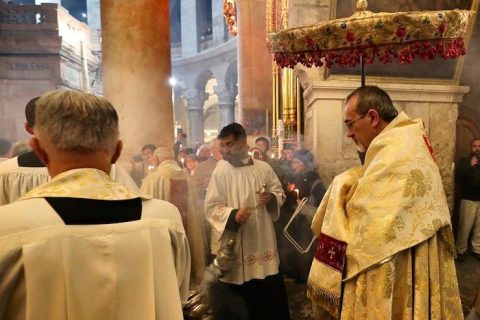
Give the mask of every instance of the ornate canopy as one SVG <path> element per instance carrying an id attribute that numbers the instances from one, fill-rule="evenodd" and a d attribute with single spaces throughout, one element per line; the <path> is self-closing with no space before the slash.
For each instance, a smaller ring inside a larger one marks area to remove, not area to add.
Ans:
<path id="1" fill-rule="evenodd" d="M 385 63 L 389 63 L 398 58 L 401 63 L 411 63 L 415 58 L 428 59 L 433 59 L 438 55 L 444 58 L 454 58 L 466 54 L 463 39 L 473 12 L 466 10 L 456 10 L 385 13 L 373 13 L 366 10 L 366 1 L 359 1 L 357 5 L 358 11 L 351 17 L 327 21 L 308 26 L 288 29 L 268 34 L 269 46 L 276 62 L 279 66 L 293 68 L 298 62 L 308 67 L 325 65 L 330 68 L 333 64 L 353 67 L 360 63 L 373 63 L 376 58 Z"/>

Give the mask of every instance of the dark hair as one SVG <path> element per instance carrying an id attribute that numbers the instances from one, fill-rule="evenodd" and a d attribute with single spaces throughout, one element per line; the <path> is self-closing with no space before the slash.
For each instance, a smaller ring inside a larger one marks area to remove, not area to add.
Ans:
<path id="1" fill-rule="evenodd" d="M 6 156 L 9 151 L 11 147 L 11 142 L 5 139 L 1 138 L 0 139 L 0 157 Z"/>
<path id="2" fill-rule="evenodd" d="M 27 102 L 26 106 L 25 107 L 25 114 L 26 120 L 28 124 L 31 128 L 33 128 L 35 124 L 35 117 L 36 101 L 41 97 L 36 97 Z"/>
<path id="3" fill-rule="evenodd" d="M 265 137 L 261 136 L 257 138 L 256 137 L 255 144 L 259 141 L 263 141 L 265 142 L 267 146 L 267 150 L 271 149 L 270 148 L 270 141 Z"/>
<path id="4" fill-rule="evenodd" d="M 309 151 L 305 149 L 298 149 L 300 150 L 295 150 L 292 156 L 292 159 L 297 159 L 301 161 L 306 167 L 311 166 L 312 166 L 314 162 L 314 158 L 312 153 Z"/>
<path id="5" fill-rule="evenodd" d="M 470 145 L 471 147 L 475 141 L 480 141 L 480 137 L 475 137 L 471 140 Z"/>
<path id="6" fill-rule="evenodd" d="M 356 112 L 360 115 L 367 113 L 369 109 L 375 109 L 379 114 L 380 118 L 387 122 L 390 122 L 398 116 L 398 112 L 395 108 L 391 99 L 387 93 L 383 90 L 376 86 L 363 86 L 365 87 L 360 87 L 355 90 L 346 98 L 346 102 L 350 101 L 350 99 L 356 96 L 357 100 Z"/>
<path id="7" fill-rule="evenodd" d="M 242 125 L 241 125 L 237 123 L 232 123 L 228 125 L 224 127 L 223 127 L 218 136 L 219 139 L 222 139 L 232 135 L 236 141 L 241 140 L 246 140 L 247 136 L 245 130 Z"/>
<path id="8" fill-rule="evenodd" d="M 147 144 L 142 147 L 142 152 L 146 150 L 151 150 L 153 152 L 155 151 L 157 147 L 153 144 Z"/>
<path id="9" fill-rule="evenodd" d="M 188 147 L 183 147 L 179 150 L 179 154 L 181 152 L 186 154 L 187 155 L 194 155 L 195 153 L 195 152 L 194 148 Z"/>

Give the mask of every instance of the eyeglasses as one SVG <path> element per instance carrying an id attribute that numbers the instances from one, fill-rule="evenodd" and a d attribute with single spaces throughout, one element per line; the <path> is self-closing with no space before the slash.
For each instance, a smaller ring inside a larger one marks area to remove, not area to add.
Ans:
<path id="1" fill-rule="evenodd" d="M 362 114 L 351 120 L 347 121 L 344 122 L 346 123 L 344 123 L 347 128 L 347 129 L 351 129 L 353 125 L 354 122 L 359 119 L 365 116 L 367 114 L 365 113 Z"/>

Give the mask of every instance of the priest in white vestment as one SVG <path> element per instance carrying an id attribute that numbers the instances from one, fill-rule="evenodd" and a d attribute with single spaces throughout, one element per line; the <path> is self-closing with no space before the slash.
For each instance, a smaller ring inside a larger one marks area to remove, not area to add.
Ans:
<path id="1" fill-rule="evenodd" d="M 192 278 L 195 282 L 199 283 L 203 275 L 206 264 L 206 239 L 203 218 L 200 216 L 201 212 L 196 205 L 198 203 L 196 190 L 192 179 L 188 173 L 182 169 L 174 159 L 174 152 L 170 148 L 164 147 L 159 147 L 155 150 L 154 155 L 160 165 L 153 171 L 146 176 L 141 187 L 142 192 L 154 198 L 167 201 L 173 204 L 179 209 L 187 235 L 190 244 L 192 265 L 191 272 Z"/>
<path id="2" fill-rule="evenodd" d="M 103 98 L 85 93 L 58 90 L 47 93 L 38 100 L 35 134 L 30 141 L 32 148 L 47 167 L 52 179 L 29 192 L 13 203 L 0 207 L 0 318 L 36 320 L 49 319 L 159 319 L 183 319 L 182 304 L 187 300 L 190 272 L 190 255 L 188 243 L 178 209 L 166 202 L 142 196 L 111 179 L 108 173 L 121 152 L 122 144 L 118 137 L 118 116 L 111 104 Z"/>
<path id="3" fill-rule="evenodd" d="M 246 142 L 246 134 L 244 128 L 235 122 L 221 129 L 219 137 L 224 160 L 220 160 L 212 174 L 205 200 L 205 214 L 220 242 L 228 241 L 230 233 L 236 232 L 236 244 L 234 250 L 237 259 L 226 275 L 220 279 L 221 283 L 217 287 L 214 293 L 213 311 L 216 318 L 227 319 L 238 316 L 235 309 L 244 306 L 248 319 L 290 319 L 284 282 L 279 272 L 279 260 L 273 223 L 280 215 L 279 209 L 285 198 L 281 184 L 276 175 L 268 163 L 251 159 L 248 154 L 249 147 Z M 232 305 L 232 301 L 240 301 L 236 307 Z"/>
<path id="4" fill-rule="evenodd" d="M 420 119 L 412 120 L 403 112 L 399 114 L 387 93 L 375 86 L 366 86 L 357 89 L 347 97 L 344 113 L 347 136 L 353 139 L 361 151 L 366 151 L 364 164 L 336 176 L 323 199 L 312 222 L 312 228 L 319 241 L 308 279 L 308 296 L 312 301 L 318 319 L 327 319 L 326 313 L 335 318 L 345 320 L 376 319 L 380 320 L 415 319 L 463 319 L 463 315 L 454 262 L 455 248 L 452 234 L 450 216 L 440 174 L 428 136 Z"/>

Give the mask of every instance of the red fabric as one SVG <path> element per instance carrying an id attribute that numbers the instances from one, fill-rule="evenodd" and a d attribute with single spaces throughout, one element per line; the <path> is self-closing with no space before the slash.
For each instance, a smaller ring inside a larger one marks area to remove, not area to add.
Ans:
<path id="1" fill-rule="evenodd" d="M 436 159 L 434 150 L 432 145 L 427 134 L 424 134 L 423 137 L 425 143 L 431 155 L 435 163 L 436 161 Z"/>
<path id="2" fill-rule="evenodd" d="M 315 259 L 325 264 L 342 273 L 344 269 L 345 265 L 346 257 L 346 251 L 347 243 L 333 238 L 321 232 L 320 234 L 315 255 Z"/>
<path id="3" fill-rule="evenodd" d="M 187 229 L 187 223 L 188 201 L 188 185 L 186 180 L 180 180 L 170 179 L 170 197 L 171 203 L 177 207 L 180 212 L 185 230 Z"/>
<path id="4" fill-rule="evenodd" d="M 465 54 L 465 50 L 463 38 L 449 39 L 415 41 L 399 44 L 386 44 L 382 46 L 354 46 L 340 50 L 311 50 L 299 52 L 278 52 L 274 53 L 274 59 L 279 66 L 293 68 L 298 62 L 308 67 L 317 66 L 321 66 L 325 63 L 328 68 L 335 64 L 346 66 L 353 67 L 360 63 L 360 56 L 363 55 L 366 64 L 372 64 L 377 58 L 384 64 L 392 62 L 394 58 L 399 59 L 402 64 L 411 64 L 416 57 L 425 60 L 433 60 L 436 56 L 440 56 L 445 59 L 450 58 L 456 58 Z M 402 34 L 404 30 L 397 30 L 398 33 Z"/>

